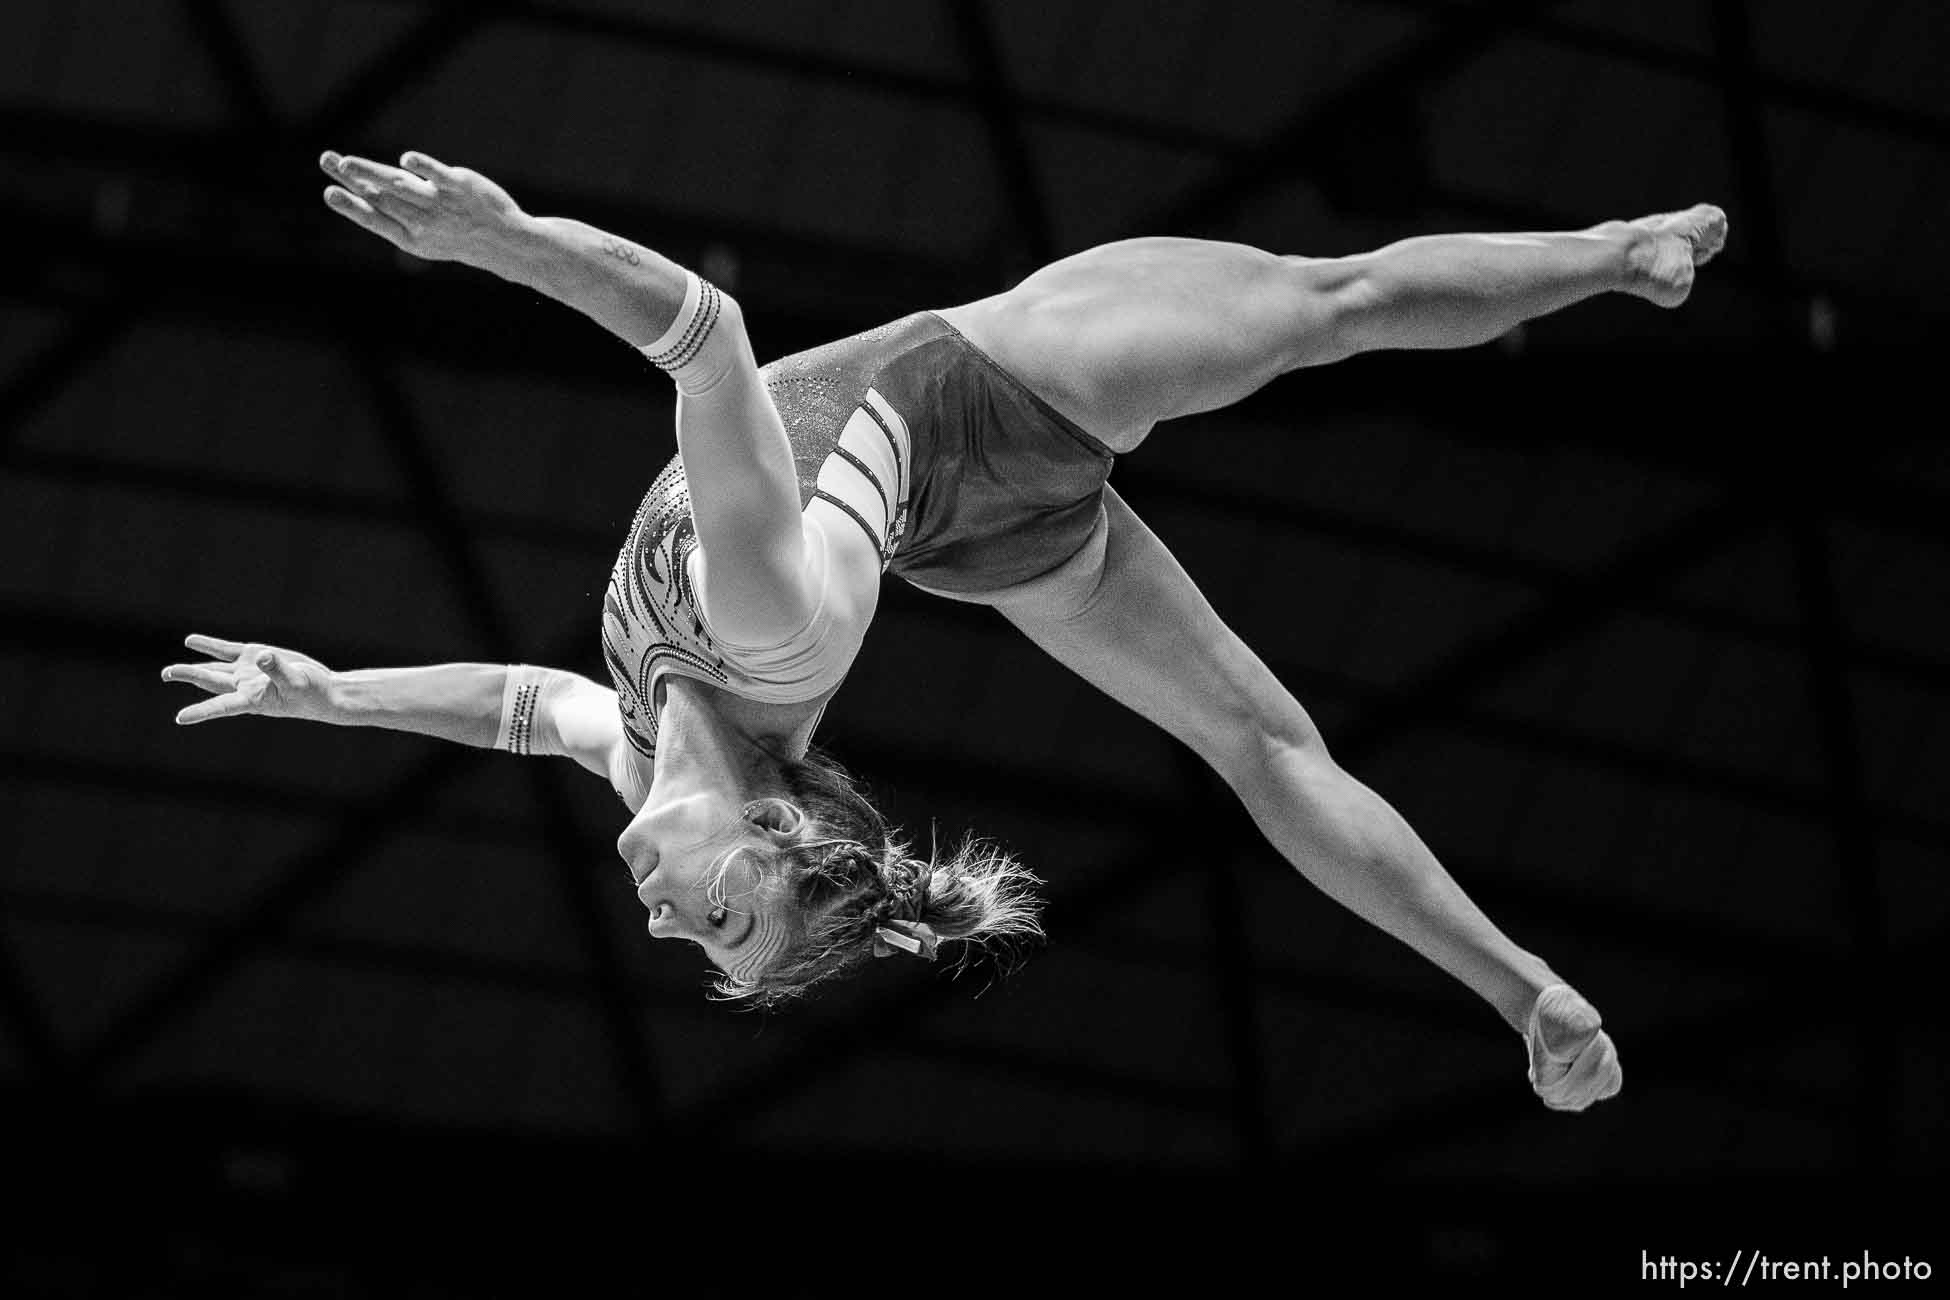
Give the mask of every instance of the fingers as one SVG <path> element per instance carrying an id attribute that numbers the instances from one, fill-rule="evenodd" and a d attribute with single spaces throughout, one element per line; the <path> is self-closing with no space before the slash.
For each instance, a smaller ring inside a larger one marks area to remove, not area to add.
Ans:
<path id="1" fill-rule="evenodd" d="M 421 152 L 409 151 L 401 156 L 400 167 L 429 182 L 455 182 L 458 178 L 456 169 Z"/>
<path id="2" fill-rule="evenodd" d="M 230 692 L 182 709 L 176 716 L 175 721 L 180 725 L 191 725 L 215 719 L 246 714 L 250 711 L 251 703 L 242 693 Z"/>
<path id="3" fill-rule="evenodd" d="M 243 644 L 199 634 L 191 634 L 185 638 L 185 644 L 188 648 L 226 660 L 234 660 L 240 656 L 243 650 Z"/>
<path id="4" fill-rule="evenodd" d="M 281 682 L 288 683 L 292 680 L 289 664 L 272 649 L 265 649 L 255 656 L 253 662 L 256 667 L 267 676 L 272 677 Z"/>
<path id="5" fill-rule="evenodd" d="M 370 202 L 336 185 L 325 189 L 324 199 L 328 207 L 346 219 L 408 251 L 411 238 L 409 231 L 401 221 L 378 210 Z"/>
<path id="6" fill-rule="evenodd" d="M 355 156 L 344 156 L 328 152 L 320 157 L 321 169 L 348 188 L 384 210 L 388 203 L 401 203 L 418 208 L 432 208 L 438 199 L 433 184 L 413 173 Z"/>
<path id="7" fill-rule="evenodd" d="M 358 199 L 372 210 L 386 217 L 408 231 L 426 215 L 426 211 L 376 187 L 359 183 L 347 182 L 342 188 L 353 197 Z"/>
<path id="8" fill-rule="evenodd" d="M 227 670 L 208 664 L 178 664 L 163 668 L 161 676 L 163 681 L 191 683 L 213 693 L 227 693 L 235 689 L 235 681 Z"/>

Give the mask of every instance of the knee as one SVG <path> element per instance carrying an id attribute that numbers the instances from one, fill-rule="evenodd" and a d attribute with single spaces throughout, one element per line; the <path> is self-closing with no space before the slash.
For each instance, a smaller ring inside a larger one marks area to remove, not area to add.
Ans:
<path id="1" fill-rule="evenodd" d="M 1310 326 L 1302 342 L 1303 355 L 1295 360 L 1298 365 L 1326 364 L 1383 346 L 1389 304 L 1382 280 L 1373 273 L 1373 267 L 1361 258 L 1316 258 L 1286 257 L 1292 289 L 1307 300 L 1303 316 Z"/>
<path id="2" fill-rule="evenodd" d="M 1317 771 L 1325 774 L 1336 767 L 1320 732 L 1297 702 L 1288 701 L 1289 707 L 1245 707 L 1221 731 L 1207 738 L 1203 756 L 1234 791 L 1247 796 L 1270 785 L 1290 786 L 1296 772 Z"/>

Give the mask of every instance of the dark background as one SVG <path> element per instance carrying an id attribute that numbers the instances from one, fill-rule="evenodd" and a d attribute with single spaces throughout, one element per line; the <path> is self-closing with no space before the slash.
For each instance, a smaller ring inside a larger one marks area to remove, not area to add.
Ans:
<path id="1" fill-rule="evenodd" d="M 1929 1256 L 1946 1149 L 1942 949 L 1950 912 L 1950 457 L 1943 434 L 1950 9 L 1921 3 L 1339 2 L 505 3 L 24 2 L 0 8 L 0 652 L 5 664 L 0 931 L 0 1165 L 16 1205 L 0 1228 L 10 1289 L 32 1295 L 579 1293 L 604 1274 L 647 1285 L 683 1263 L 862 1290 L 888 1269 L 1002 1287 L 1040 1277 L 1039 1241 L 1136 1280 L 1278 1260 L 1283 1290 L 1339 1273 L 1508 1278 L 1514 1290 L 1639 1284 L 1644 1255 Z M 413 262 L 327 213 L 313 159 L 325 147 L 390 159 L 413 147 L 501 180 L 530 211 L 575 215 L 649 243 L 738 293 L 762 358 L 999 289 L 1044 260 L 1127 234 L 1195 234 L 1326 256 L 1438 230 L 1566 228 L 1711 200 L 1730 211 L 1733 240 L 1680 312 L 1595 300 L 1469 353 L 1372 356 L 1286 378 L 1234 410 L 1162 427 L 1112 480 L 1319 721 L 1340 760 L 1392 799 L 1490 913 L 1601 1006 L 1627 1069 L 1624 1095 L 1580 1117 L 1546 1113 L 1526 1087 L 1519 1042 L 1460 986 L 1311 890 L 1184 751 L 1041 656 L 994 615 L 889 584 L 873 636 L 821 732 L 913 833 L 996 835 L 1049 879 L 1048 949 L 988 991 L 897 961 L 793 1014 L 764 1018 L 710 1004 L 691 948 L 651 944 L 612 843 L 625 818 L 612 792 L 571 765 L 280 721 L 171 726 L 192 692 L 156 680 L 191 630 L 294 646 L 341 668 L 465 660 L 547 662 L 600 679 L 598 596 L 641 490 L 673 450 L 669 386 L 595 325 L 481 274 Z"/>

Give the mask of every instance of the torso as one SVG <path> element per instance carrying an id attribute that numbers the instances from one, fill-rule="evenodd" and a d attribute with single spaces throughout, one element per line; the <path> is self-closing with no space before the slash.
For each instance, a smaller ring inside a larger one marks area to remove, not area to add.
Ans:
<path id="1" fill-rule="evenodd" d="M 1101 524 L 1103 486 L 1113 460 L 1112 450 L 984 353 L 984 343 L 1009 355 L 1010 300 L 997 299 L 908 317 L 771 363 L 760 371 L 792 445 L 804 514 L 827 539 L 828 585 L 860 632 L 875 609 L 880 578 L 890 569 L 922 589 L 955 596 L 1001 590 L 1048 573 L 1081 552 Z M 753 736 L 785 737 L 787 753 L 801 755 L 858 647 L 857 636 L 833 654 L 824 646 L 747 655 L 716 644 L 700 610 L 692 561 L 698 547 L 681 461 L 673 457 L 647 493 L 615 565 L 604 604 L 603 647 L 629 747 L 644 771 L 656 748 L 658 687 L 665 675 L 683 676 L 708 688 L 719 711 Z"/>
<path id="2" fill-rule="evenodd" d="M 802 509 L 825 541 L 826 593 L 847 663 L 823 654 L 781 667 L 716 643 L 699 602 L 695 567 L 698 545 L 681 458 L 672 458 L 646 492 L 615 564 L 604 603 L 603 648 L 629 745 L 644 772 L 654 756 L 663 683 L 670 676 L 684 677 L 706 689 L 715 711 L 754 737 L 781 739 L 790 753 L 803 753 L 826 705 L 837 691 L 877 600 L 879 582 L 906 525 L 904 508 L 911 485 L 912 446 L 904 419 L 869 391 L 870 375 L 853 376 L 830 364 L 807 368 L 789 357 L 762 370 L 784 422 L 799 473 Z"/>

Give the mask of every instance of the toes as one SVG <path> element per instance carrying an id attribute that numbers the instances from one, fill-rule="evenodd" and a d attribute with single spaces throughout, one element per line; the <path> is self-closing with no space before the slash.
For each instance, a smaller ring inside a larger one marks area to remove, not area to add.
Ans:
<path id="1" fill-rule="evenodd" d="M 1712 205 L 1701 205 L 1695 210 L 1699 215 L 1688 239 L 1693 248 L 1695 265 L 1702 264 L 1718 253 L 1724 245 L 1728 226 L 1726 214 L 1722 209 Z"/>

